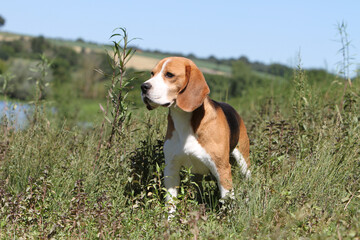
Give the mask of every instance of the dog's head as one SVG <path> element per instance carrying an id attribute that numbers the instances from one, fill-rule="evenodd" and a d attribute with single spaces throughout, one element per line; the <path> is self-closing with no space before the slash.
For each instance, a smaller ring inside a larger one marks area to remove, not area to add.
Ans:
<path id="1" fill-rule="evenodd" d="M 180 57 L 170 57 L 162 60 L 155 66 L 151 73 L 151 78 L 143 83 L 141 86 L 141 92 L 142 99 L 148 109 L 151 110 L 159 106 L 169 107 L 175 104 L 184 111 L 191 112 L 203 104 L 205 98 L 209 93 L 210 91 L 203 75 L 196 65 L 191 60 Z"/>

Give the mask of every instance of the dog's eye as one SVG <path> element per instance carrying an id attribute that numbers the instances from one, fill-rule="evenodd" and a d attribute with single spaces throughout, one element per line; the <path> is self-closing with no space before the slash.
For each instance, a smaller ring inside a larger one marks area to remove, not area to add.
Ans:
<path id="1" fill-rule="evenodd" d="M 167 72 L 165 76 L 168 78 L 170 78 L 174 77 L 174 74 L 173 74 L 169 72 Z"/>

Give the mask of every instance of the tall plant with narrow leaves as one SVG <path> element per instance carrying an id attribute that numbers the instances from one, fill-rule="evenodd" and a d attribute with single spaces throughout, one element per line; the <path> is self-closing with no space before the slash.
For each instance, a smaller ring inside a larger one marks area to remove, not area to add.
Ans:
<path id="1" fill-rule="evenodd" d="M 130 77 L 127 73 L 127 69 L 126 65 L 135 53 L 135 49 L 129 47 L 129 43 L 135 39 L 130 39 L 125 28 L 118 28 L 114 30 L 115 33 L 109 38 L 113 39 L 120 38 L 119 40 L 113 40 L 112 51 L 107 51 L 108 62 L 112 72 L 108 73 L 100 69 L 95 70 L 111 81 L 108 87 L 107 94 L 107 103 L 105 108 L 100 103 L 100 108 L 104 115 L 104 119 L 101 126 L 101 138 L 98 145 L 96 160 L 99 158 L 100 150 L 102 146 L 106 146 L 107 150 L 113 148 L 115 142 L 119 141 L 123 135 L 124 125 L 130 121 L 131 117 L 131 112 L 128 111 L 128 103 L 125 101 L 130 90 L 129 85 L 134 79 L 134 77 Z M 107 136 L 106 132 L 107 128 L 109 128 L 109 132 Z M 117 148 L 115 152 L 120 152 Z"/>

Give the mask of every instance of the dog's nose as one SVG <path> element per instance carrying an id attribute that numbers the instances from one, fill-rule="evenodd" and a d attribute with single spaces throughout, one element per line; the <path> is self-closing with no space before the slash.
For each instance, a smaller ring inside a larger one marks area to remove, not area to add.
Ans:
<path id="1" fill-rule="evenodd" d="M 146 83 L 146 82 L 141 85 L 141 90 L 143 94 L 146 94 L 149 89 L 151 88 L 151 84 L 150 83 Z"/>

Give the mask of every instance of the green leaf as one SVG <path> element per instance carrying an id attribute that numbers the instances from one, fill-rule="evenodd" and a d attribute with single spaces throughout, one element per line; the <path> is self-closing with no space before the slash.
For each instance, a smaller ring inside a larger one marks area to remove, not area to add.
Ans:
<path id="1" fill-rule="evenodd" d="M 110 36 L 112 37 L 108 38 L 110 39 L 114 37 L 119 36 L 121 37 L 122 36 L 118 33 L 116 33 Z"/>
<path id="2" fill-rule="evenodd" d="M 0 224 L 0 228 L 4 228 L 6 225 L 6 220 L 2 220 Z"/>
<path id="3" fill-rule="evenodd" d="M 104 116 L 105 120 L 109 123 L 111 124 L 112 123 L 110 119 L 106 116 Z"/>

